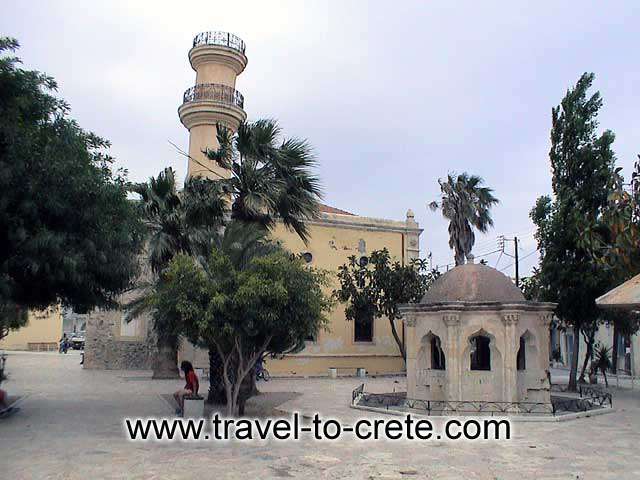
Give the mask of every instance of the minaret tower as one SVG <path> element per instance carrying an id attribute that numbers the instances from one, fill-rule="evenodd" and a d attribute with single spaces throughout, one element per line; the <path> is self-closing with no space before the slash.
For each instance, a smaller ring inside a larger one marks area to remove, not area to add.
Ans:
<path id="1" fill-rule="evenodd" d="M 194 38 L 193 46 L 189 52 L 189 59 L 192 67 L 196 72 L 196 84 L 184 93 L 183 102 L 178 111 L 181 122 L 190 132 L 189 148 L 188 177 L 197 175 L 212 178 L 228 177 L 228 173 L 206 158 L 202 151 L 207 148 L 212 149 L 218 148 L 216 124 L 223 124 L 235 132 L 241 122 L 246 119 L 243 96 L 235 89 L 236 77 L 244 71 L 247 64 L 244 41 L 232 34 L 218 31 L 200 33 Z M 218 173 L 212 173 L 209 169 Z"/>

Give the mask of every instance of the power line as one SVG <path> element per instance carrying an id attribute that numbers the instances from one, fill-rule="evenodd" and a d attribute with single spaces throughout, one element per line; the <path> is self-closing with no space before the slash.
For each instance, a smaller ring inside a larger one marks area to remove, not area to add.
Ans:
<path id="1" fill-rule="evenodd" d="M 501 251 L 499 249 L 493 251 L 484 253 L 482 254 L 474 255 L 474 259 L 482 258 L 499 252 Z M 452 262 L 447 264 L 441 265 L 436 265 L 436 270 L 438 270 L 441 268 L 446 268 L 451 266 L 455 266 L 455 262 Z"/>
<path id="2" fill-rule="evenodd" d="M 536 253 L 537 253 L 537 250 L 535 250 L 524 256 L 519 259 L 521 261 L 527 258 Z M 516 263 L 514 262 L 501 269 L 499 270 L 502 272 L 513 266 Z"/>

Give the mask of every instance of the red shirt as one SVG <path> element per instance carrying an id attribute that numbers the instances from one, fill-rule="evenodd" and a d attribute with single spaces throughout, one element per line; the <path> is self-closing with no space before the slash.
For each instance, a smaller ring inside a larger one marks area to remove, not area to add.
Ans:
<path id="1" fill-rule="evenodd" d="M 197 376 L 193 370 L 192 370 L 187 373 L 186 378 L 186 382 L 185 389 L 190 390 L 195 394 L 197 394 L 199 389 L 199 381 L 197 377 Z"/>

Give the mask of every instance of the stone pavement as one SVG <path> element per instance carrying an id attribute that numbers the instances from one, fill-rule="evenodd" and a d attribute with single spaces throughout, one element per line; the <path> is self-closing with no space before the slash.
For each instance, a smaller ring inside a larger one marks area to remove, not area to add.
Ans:
<path id="1" fill-rule="evenodd" d="M 181 381 L 149 381 L 149 372 L 91 371 L 80 369 L 78 354 L 61 355 L 54 353 L 10 353 L 7 365 L 10 378 L 2 387 L 11 393 L 26 396 L 18 413 L 0 422 L 0 479 L 177 479 L 181 478 L 252 479 L 310 478 L 317 479 L 531 479 L 640 479 L 640 457 L 637 451 L 640 438 L 640 389 L 613 389 L 615 413 L 561 423 L 516 423 L 512 425 L 513 439 L 501 442 L 358 442 L 349 438 L 334 442 L 305 439 L 298 442 L 200 443 L 134 443 L 126 440 L 123 428 L 123 417 L 167 417 L 172 412 L 160 395 L 175 390 Z M 277 407 L 286 411 L 319 412 L 325 417 L 334 416 L 346 422 L 368 414 L 348 408 L 352 391 L 362 380 L 350 379 L 278 379 L 258 385 L 262 391 L 269 392 L 298 392 L 299 396 L 283 395 L 288 401 Z M 402 378 L 366 379 L 367 391 L 405 390 Z"/>

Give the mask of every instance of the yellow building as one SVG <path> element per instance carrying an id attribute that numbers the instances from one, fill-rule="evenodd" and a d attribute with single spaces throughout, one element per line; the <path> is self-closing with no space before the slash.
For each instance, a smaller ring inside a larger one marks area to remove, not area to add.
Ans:
<path id="1" fill-rule="evenodd" d="M 196 72 L 196 84 L 185 92 L 182 105 L 178 109 L 180 120 L 190 133 L 188 175 L 221 177 L 229 174 L 204 156 L 202 150 L 218 148 L 216 124 L 220 123 L 235 131 L 246 118 L 243 96 L 235 89 L 237 77 L 247 65 L 244 42 L 234 35 L 218 32 L 205 32 L 196 37 L 189 55 L 191 65 Z M 367 256 L 373 251 L 386 247 L 393 258 L 405 264 L 419 256 L 419 236 L 422 232 L 409 209 L 404 219 L 397 221 L 363 217 L 335 208 L 323 205 L 318 219 L 309 222 L 311 238 L 307 244 L 280 223 L 272 234 L 292 252 L 302 254 L 312 266 L 334 272 L 352 256 Z M 357 326 L 345 318 L 343 305 L 338 305 L 330 316 L 329 330 L 319 333 L 317 338 L 308 340 L 305 350 L 277 360 L 267 360 L 270 374 L 293 376 L 327 375 L 329 368 L 336 368 L 340 374 L 354 374 L 359 367 L 373 374 L 402 372 L 403 362 L 386 318 L 376 319 L 371 325 Z M 84 367 L 88 369 L 151 369 L 155 347 L 154 334 L 149 316 L 142 316 L 127 324 L 121 310 L 96 311 L 88 316 Z M 208 353 L 185 342 L 180 351 L 180 359 L 190 359 L 196 367 L 208 369 Z M 398 321 L 397 330 L 403 335 L 403 323 Z"/>
<path id="2" fill-rule="evenodd" d="M 216 126 L 219 122 L 234 131 L 247 116 L 244 110 L 244 97 L 235 89 L 237 76 L 243 72 L 247 64 L 244 42 L 234 35 L 222 32 L 205 32 L 196 36 L 188 58 L 196 74 L 195 85 L 186 91 L 178 112 L 182 123 L 190 131 L 188 175 L 225 176 L 229 173 L 219 168 L 202 153 L 205 148 L 217 149 Z M 286 248 L 295 253 L 302 253 L 312 266 L 335 272 L 351 255 L 366 256 L 372 251 L 386 247 L 394 259 L 405 263 L 419 256 L 419 236 L 421 232 L 410 209 L 404 221 L 396 221 L 362 217 L 328 206 L 322 206 L 320 218 L 310 222 L 310 240 L 306 246 L 298 236 L 281 225 L 275 229 L 274 237 L 282 241 Z M 280 360 L 269 360 L 268 368 L 273 375 L 326 375 L 329 368 L 345 369 L 345 373 L 353 373 L 358 368 L 363 368 L 372 374 L 402 371 L 403 364 L 387 318 L 376 319 L 370 328 L 355 328 L 354 322 L 345 321 L 344 306 L 340 305 L 331 314 L 329 331 L 321 332 L 317 339 L 310 339 L 303 351 Z M 181 350 L 181 357 L 193 360 L 197 366 L 208 367 L 207 353 L 188 345 Z M 402 323 L 398 322 L 398 331 L 403 332 Z"/>
<path id="3" fill-rule="evenodd" d="M 25 326 L 17 330 L 10 332 L 4 339 L 0 340 L 0 350 L 23 350 L 44 351 L 57 350 L 59 341 L 62 335 L 63 325 L 63 321 L 60 307 L 55 306 L 42 311 L 30 311 L 28 317 L 28 321 Z"/>

